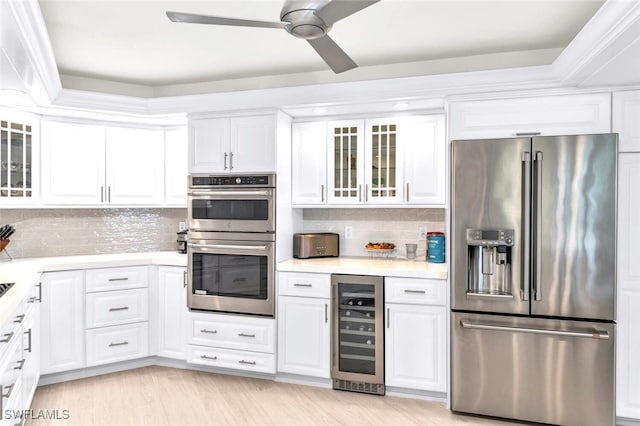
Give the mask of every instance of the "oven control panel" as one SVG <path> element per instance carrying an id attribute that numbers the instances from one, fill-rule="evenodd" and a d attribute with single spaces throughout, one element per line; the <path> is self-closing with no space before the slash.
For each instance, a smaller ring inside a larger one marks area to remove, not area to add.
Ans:
<path id="1" fill-rule="evenodd" d="M 275 186 L 275 175 L 271 174 L 265 175 L 192 175 L 189 177 L 190 183 L 190 187 L 220 187 L 224 186 L 229 187 L 250 187 L 254 186 L 269 187 Z"/>

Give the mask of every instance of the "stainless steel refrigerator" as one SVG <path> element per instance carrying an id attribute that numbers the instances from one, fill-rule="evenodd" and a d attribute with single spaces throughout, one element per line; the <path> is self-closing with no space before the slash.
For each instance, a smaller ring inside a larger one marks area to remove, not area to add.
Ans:
<path id="1" fill-rule="evenodd" d="M 453 141 L 451 149 L 451 408 L 455 411 L 561 425 L 615 425 L 615 345 L 617 134 Z"/>

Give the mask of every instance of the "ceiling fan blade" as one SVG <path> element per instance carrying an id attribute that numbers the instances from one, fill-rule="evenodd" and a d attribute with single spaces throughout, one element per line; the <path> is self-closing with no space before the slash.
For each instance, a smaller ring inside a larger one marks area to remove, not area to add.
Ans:
<path id="1" fill-rule="evenodd" d="M 309 43 L 336 74 L 358 67 L 357 65 L 332 39 L 326 35 L 319 38 L 307 40 Z"/>
<path id="2" fill-rule="evenodd" d="M 316 11 L 315 15 L 321 18 L 327 25 L 331 25 L 336 22 L 344 18 L 368 7 L 380 1 L 381 0 L 332 0 L 323 7 Z"/>
<path id="3" fill-rule="evenodd" d="M 274 22 L 250 20 L 238 19 L 204 15 L 178 12 L 167 11 L 166 13 L 169 19 L 174 22 L 183 23 L 209 24 L 216 25 L 241 26 L 250 27 L 277 28 L 284 28 L 289 24 L 285 22 Z"/>

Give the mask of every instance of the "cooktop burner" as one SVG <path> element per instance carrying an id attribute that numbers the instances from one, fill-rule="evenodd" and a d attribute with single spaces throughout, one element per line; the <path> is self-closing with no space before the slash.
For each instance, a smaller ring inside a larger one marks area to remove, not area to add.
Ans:
<path id="1" fill-rule="evenodd" d="M 6 293 L 15 283 L 0 283 L 0 297 Z"/>

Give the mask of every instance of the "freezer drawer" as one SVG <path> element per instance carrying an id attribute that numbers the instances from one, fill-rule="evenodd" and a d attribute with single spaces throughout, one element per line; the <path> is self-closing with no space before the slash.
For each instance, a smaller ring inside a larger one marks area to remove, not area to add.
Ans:
<path id="1" fill-rule="evenodd" d="M 590 322 L 458 313 L 453 312 L 451 316 L 452 323 L 451 354 L 451 408 L 455 411 L 561 425 L 599 426 L 615 424 L 614 400 L 615 324 Z"/>

